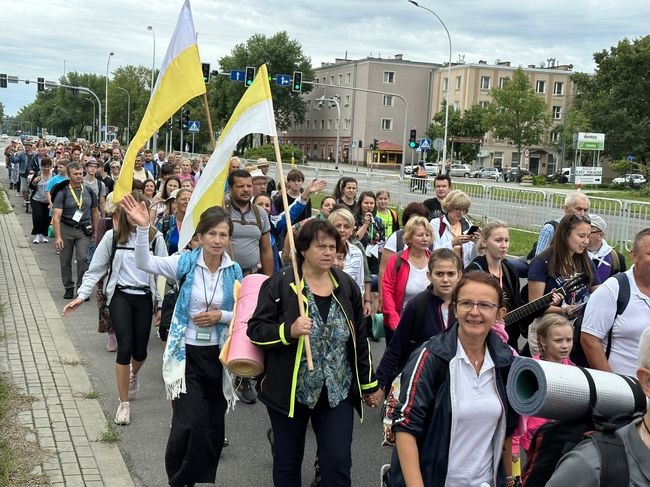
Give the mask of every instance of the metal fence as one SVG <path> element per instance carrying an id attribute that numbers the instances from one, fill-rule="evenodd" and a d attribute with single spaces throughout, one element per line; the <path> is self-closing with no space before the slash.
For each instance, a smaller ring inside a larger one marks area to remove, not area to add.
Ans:
<path id="1" fill-rule="evenodd" d="M 470 215 L 474 218 L 487 220 L 500 219 L 513 228 L 538 232 L 545 222 L 562 216 L 564 203 L 567 193 L 523 187 L 513 183 L 512 187 L 486 185 L 468 178 L 454 178 L 452 188 L 463 190 L 471 199 Z M 403 209 L 409 202 L 419 202 L 436 195 L 433 191 L 433 177 L 428 177 L 426 185 L 421 178 L 405 177 L 403 181 L 397 174 L 345 168 L 339 170 L 306 165 L 296 166 L 304 173 L 307 180 L 315 178 L 324 179 L 328 184 L 328 192 L 332 192 L 338 180 L 343 176 L 352 177 L 358 181 L 359 191 L 386 189 L 391 193 L 391 204 Z M 607 223 L 607 241 L 621 250 L 630 250 L 634 235 L 650 225 L 650 203 L 589 196 L 591 214 L 600 214 Z M 271 164 L 271 175 L 276 176 L 275 169 Z M 291 167 L 285 164 L 285 174 Z"/>

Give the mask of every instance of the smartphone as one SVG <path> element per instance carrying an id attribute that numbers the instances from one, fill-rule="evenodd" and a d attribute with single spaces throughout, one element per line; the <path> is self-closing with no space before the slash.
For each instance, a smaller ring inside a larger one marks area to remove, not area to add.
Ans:
<path id="1" fill-rule="evenodd" d="M 474 225 L 473 225 L 464 233 L 467 235 L 472 235 L 475 233 L 480 231 L 480 229 L 478 226 Z"/>

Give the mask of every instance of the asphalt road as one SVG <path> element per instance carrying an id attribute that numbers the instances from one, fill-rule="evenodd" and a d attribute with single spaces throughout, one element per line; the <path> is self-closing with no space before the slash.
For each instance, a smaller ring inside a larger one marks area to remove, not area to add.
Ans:
<path id="1" fill-rule="evenodd" d="M 122 438 L 119 445 L 136 485 L 154 487 L 168 485 L 164 467 L 164 453 L 171 417 L 171 404 L 165 397 L 161 373 L 163 347 L 153 329 L 149 345 L 149 357 L 140 374 L 141 383 L 138 398 L 131 403 L 131 425 L 119 428 Z M 226 416 L 226 433 L 231 445 L 223 451 L 217 475 L 217 485 L 252 486 L 272 486 L 271 474 L 272 458 L 266 432 L 270 425 L 265 407 L 259 403 L 252 405 L 237 403 L 235 411 Z M 93 297 L 70 317 L 64 320 L 66 328 L 81 359 L 108 420 L 113 420 L 118 403 L 114 375 L 115 354 L 105 352 L 106 335 L 97 334 L 97 308 Z M 378 410 L 365 408 L 364 423 L 355 420 L 354 429 L 352 483 L 356 486 L 376 487 L 379 482 L 379 468 L 390 459 L 390 451 L 381 445 L 382 433 Z M 46 278 L 49 290 L 59 310 L 65 305 L 60 277 L 59 260 L 52 243 L 35 245 L 31 241 L 31 214 L 26 214 L 13 190 L 9 195 L 25 234 L 25 241 L 33 250 L 39 266 Z M 315 454 L 314 434 L 309 429 L 303 472 L 303 485 L 309 485 L 313 476 L 313 461 Z M 373 355 L 377 363 L 383 351 L 383 344 L 373 343 Z M 4 188 L 9 186 L 3 168 L 1 178 Z M 39 296 L 24 296 L 30 300 L 37 300 Z"/>

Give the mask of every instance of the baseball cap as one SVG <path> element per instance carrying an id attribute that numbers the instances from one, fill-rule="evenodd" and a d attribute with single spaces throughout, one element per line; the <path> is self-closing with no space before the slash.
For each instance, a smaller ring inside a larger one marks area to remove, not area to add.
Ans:
<path id="1" fill-rule="evenodd" d="M 594 227 L 603 232 L 606 232 L 607 226 L 607 225 L 603 218 L 598 215 L 592 214 L 590 214 L 589 217 L 591 221 L 591 226 Z"/>
<path id="2" fill-rule="evenodd" d="M 256 169 L 250 172 L 252 179 L 261 178 L 267 179 L 267 176 L 263 174 L 263 173 L 260 169 Z"/>

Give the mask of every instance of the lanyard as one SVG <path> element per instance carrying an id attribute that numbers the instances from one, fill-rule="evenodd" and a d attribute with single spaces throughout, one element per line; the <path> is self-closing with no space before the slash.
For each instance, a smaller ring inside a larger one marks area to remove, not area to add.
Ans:
<path id="1" fill-rule="evenodd" d="M 83 204 L 83 187 L 82 185 L 80 195 L 78 198 L 74 190 L 69 185 L 69 190 L 73 197 L 73 198 L 78 206 L 79 209 L 81 209 Z"/>
<path id="2" fill-rule="evenodd" d="M 218 287 L 221 273 L 221 268 L 217 272 L 216 282 L 212 291 L 211 297 L 209 303 L 208 300 L 206 284 L 205 275 L 203 268 L 204 267 L 200 267 L 203 279 L 203 283 L 204 297 L 206 305 L 206 312 L 209 311 L 211 305 L 214 299 L 217 287 Z"/>

